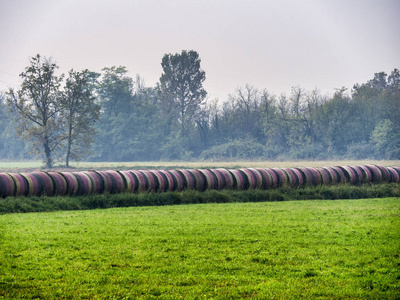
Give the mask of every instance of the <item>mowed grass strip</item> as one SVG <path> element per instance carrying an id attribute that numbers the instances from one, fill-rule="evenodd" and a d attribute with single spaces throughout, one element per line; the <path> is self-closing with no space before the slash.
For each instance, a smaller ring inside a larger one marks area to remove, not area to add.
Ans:
<path id="1" fill-rule="evenodd" d="M 400 160 L 334 160 L 310 161 L 306 160 L 288 161 L 265 161 L 261 160 L 253 161 L 209 161 L 161 161 L 139 162 L 71 162 L 72 172 L 74 169 L 81 170 L 94 169 L 98 170 L 119 169 L 158 169 L 191 168 L 254 168 L 259 167 L 263 168 L 310 167 L 318 167 L 337 166 L 375 164 L 385 166 L 400 166 Z M 9 171 L 18 172 L 18 169 L 30 169 L 34 170 L 43 168 L 43 162 L 39 161 L 0 161 L 0 172 Z M 64 168 L 60 164 L 57 168 Z"/>
<path id="2" fill-rule="evenodd" d="M 400 198 L 383 198 L 375 199 L 324 201 L 320 200 L 252 203 L 204 204 L 190 205 L 124 208 L 96 210 L 0 215 L 0 299 L 203 299 L 236 299 L 245 298 L 268 299 L 400 299 Z"/>

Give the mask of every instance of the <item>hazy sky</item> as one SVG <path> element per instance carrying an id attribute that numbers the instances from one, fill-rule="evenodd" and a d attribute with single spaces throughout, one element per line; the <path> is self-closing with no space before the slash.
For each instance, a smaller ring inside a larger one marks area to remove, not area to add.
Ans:
<path id="1" fill-rule="evenodd" d="M 335 88 L 346 87 L 351 88 L 354 83 L 363 83 L 372 78 L 377 71 L 389 73 L 395 68 L 400 68 L 400 0 L 394 0 L 227 0 L 152 0 L 0 0 L 0 91 L 20 83 L 18 76 L 29 63 L 29 57 L 39 54 L 54 58 L 63 74 L 72 68 L 79 70 L 87 69 L 100 72 L 102 68 L 122 65 L 127 67 L 130 76 L 141 75 L 148 86 L 154 86 L 162 73 L 161 60 L 165 53 L 179 53 L 183 50 L 197 50 L 202 61 L 201 65 L 206 74 L 204 85 L 210 97 L 223 100 L 239 86 L 243 86 L 247 83 L 276 94 L 290 91 L 291 87 L 298 85 L 308 90 L 317 88 L 323 92 L 333 94 Z"/>

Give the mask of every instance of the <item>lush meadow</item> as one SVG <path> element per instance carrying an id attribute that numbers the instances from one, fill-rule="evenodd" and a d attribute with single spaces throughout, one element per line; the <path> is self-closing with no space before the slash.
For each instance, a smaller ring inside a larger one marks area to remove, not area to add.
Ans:
<path id="1" fill-rule="evenodd" d="M 119 208 L 96 210 L 0 215 L 0 299 L 178 299 L 233 299 L 246 298 L 269 299 L 296 299 L 300 298 L 319 299 L 398 299 L 400 295 L 400 198 L 372 199 L 330 201 L 326 200 L 212 204 Z"/>

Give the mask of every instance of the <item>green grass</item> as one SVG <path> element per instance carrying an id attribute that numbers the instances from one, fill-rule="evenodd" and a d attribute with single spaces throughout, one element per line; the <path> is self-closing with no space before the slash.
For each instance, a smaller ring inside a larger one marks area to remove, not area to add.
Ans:
<path id="1" fill-rule="evenodd" d="M 400 198 L 371 199 L 330 201 L 326 200 L 183 205 L 108 209 L 96 210 L 0 215 L 0 299 L 232 299 L 252 298 L 259 299 L 400 299 Z"/>

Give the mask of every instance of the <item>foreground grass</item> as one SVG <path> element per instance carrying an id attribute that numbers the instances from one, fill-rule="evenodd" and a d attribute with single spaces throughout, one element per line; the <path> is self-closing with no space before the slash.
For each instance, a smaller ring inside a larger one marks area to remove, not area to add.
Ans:
<path id="1" fill-rule="evenodd" d="M 104 210 L 68 211 L 49 213 L 11 214 L 0 216 L 0 299 L 178 299 L 234 299 L 245 298 L 268 299 L 348 299 L 400 299 L 400 205 L 399 198 L 328 201 L 324 200 L 251 203 L 209 204 L 129 208 L 117 208 Z"/>

